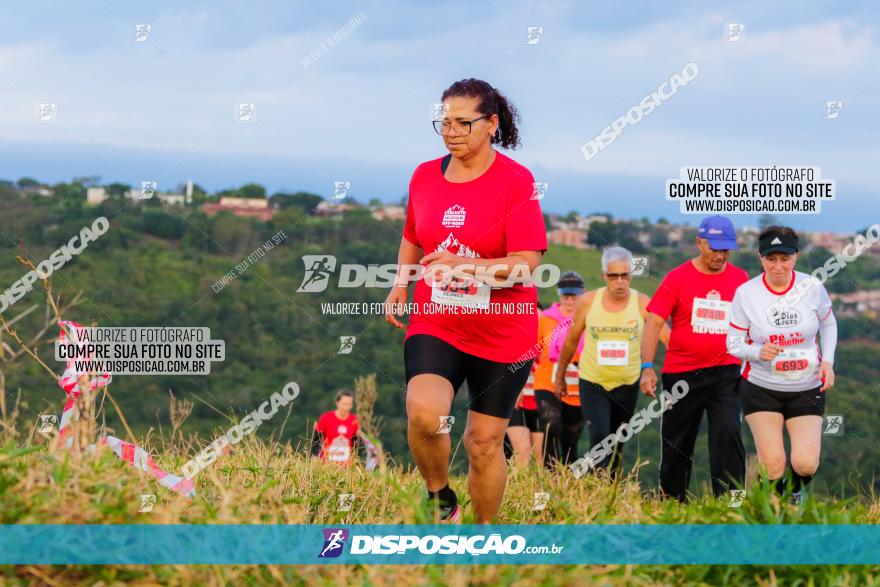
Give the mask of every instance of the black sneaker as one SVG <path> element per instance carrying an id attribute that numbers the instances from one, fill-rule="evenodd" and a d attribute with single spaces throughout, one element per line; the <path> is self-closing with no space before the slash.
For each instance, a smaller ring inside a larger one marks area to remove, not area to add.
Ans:
<path id="1" fill-rule="evenodd" d="M 452 505 L 440 508 L 440 522 L 450 524 L 460 524 L 462 510 L 459 504 L 456 503 Z"/>
<path id="2" fill-rule="evenodd" d="M 440 518 L 440 523 L 449 523 L 453 524 L 460 523 L 461 515 L 461 508 L 458 503 L 456 494 L 452 490 L 452 499 L 451 503 L 444 503 L 437 498 L 436 498 L 439 506 Z M 429 503 L 432 499 L 429 495 Z"/>

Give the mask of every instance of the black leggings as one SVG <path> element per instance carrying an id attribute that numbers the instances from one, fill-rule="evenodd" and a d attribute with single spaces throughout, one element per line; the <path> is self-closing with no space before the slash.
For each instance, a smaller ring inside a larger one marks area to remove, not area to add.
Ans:
<path id="1" fill-rule="evenodd" d="M 582 412 L 589 427 L 590 443 L 590 448 L 600 444 L 610 434 L 616 432 L 622 423 L 629 422 L 633 416 L 638 399 L 639 387 L 638 381 L 631 384 L 619 386 L 607 392 L 602 386 L 580 378 L 579 384 Z M 610 454 L 597 464 L 594 468 L 610 468 L 610 474 L 615 475 L 622 464 L 622 446 L 618 444 Z"/>
<path id="2" fill-rule="evenodd" d="M 553 392 L 544 390 L 535 390 L 535 396 L 538 408 L 538 416 L 539 432 L 544 432 L 544 466 L 549 468 L 555 459 L 567 465 L 578 458 L 578 443 L 584 427 L 584 420 L 580 408 L 562 402 Z"/>

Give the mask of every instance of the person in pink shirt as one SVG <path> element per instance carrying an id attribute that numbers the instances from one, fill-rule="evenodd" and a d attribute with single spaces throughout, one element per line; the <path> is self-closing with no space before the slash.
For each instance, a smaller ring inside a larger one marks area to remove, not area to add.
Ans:
<path id="1" fill-rule="evenodd" d="M 442 94 L 443 116 L 434 121 L 434 129 L 442 138 L 450 154 L 418 165 L 410 181 L 406 220 L 398 255 L 399 268 L 421 263 L 426 268 L 413 289 L 415 307 L 406 326 L 397 319 L 408 299 L 409 271 L 399 271 L 387 300 L 386 321 L 405 330 L 404 357 L 407 387 L 408 442 L 419 471 L 425 481 L 430 502 L 437 503 L 441 520 L 457 522 L 461 511 L 455 491 L 447 485 L 451 444 L 446 423 L 456 391 L 467 382 L 469 409 L 463 441 L 469 460 L 468 485 L 477 523 L 490 523 L 500 507 L 506 484 L 506 464 L 502 442 L 518 396 L 529 376 L 538 324 L 536 288 L 523 277 L 536 269 L 547 246 L 546 231 L 532 172 L 493 147 L 512 148 L 518 147 L 517 112 L 504 95 L 485 81 L 470 78 L 453 84 Z M 443 268 L 461 270 L 466 276 L 436 278 Z M 491 287 L 491 283 L 510 282 L 504 287 Z"/>

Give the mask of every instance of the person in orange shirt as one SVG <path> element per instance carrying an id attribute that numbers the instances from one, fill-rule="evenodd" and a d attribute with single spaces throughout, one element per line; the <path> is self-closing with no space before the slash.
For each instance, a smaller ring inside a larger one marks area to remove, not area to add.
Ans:
<path id="1" fill-rule="evenodd" d="M 507 435 L 510 446 L 510 454 L 505 456 L 510 460 L 511 456 L 515 457 L 513 462 L 518 466 L 523 467 L 528 466 L 531 454 L 535 462 L 539 467 L 543 463 L 542 458 L 543 433 L 539 430 L 538 421 L 537 406 L 534 391 L 536 365 L 533 363 L 529 378 L 515 405 L 515 409 L 508 426 Z"/>
<path id="2" fill-rule="evenodd" d="M 577 272 L 563 273 L 557 285 L 560 300 L 542 313 L 539 319 L 539 344 L 541 351 L 536 359 L 535 394 L 538 410 L 538 420 L 540 431 L 544 433 L 544 463 L 548 468 L 556 460 L 568 465 L 578 457 L 577 446 L 584 427 L 584 421 L 580 406 L 578 379 L 577 354 L 566 369 L 567 390 L 559 396 L 554 390 L 554 380 L 561 346 L 572 323 L 572 319 L 579 296 L 584 292 L 584 280 Z"/>

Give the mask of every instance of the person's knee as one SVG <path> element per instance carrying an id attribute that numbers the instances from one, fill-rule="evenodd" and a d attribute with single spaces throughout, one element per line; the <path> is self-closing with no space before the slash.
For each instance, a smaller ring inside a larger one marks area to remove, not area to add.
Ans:
<path id="1" fill-rule="evenodd" d="M 435 405 L 429 402 L 422 401 L 412 396 L 408 396 L 406 403 L 408 426 L 411 431 L 425 435 L 429 435 L 437 433 L 441 425 L 441 418 L 444 414 L 439 413 L 441 410 Z"/>
<path id="2" fill-rule="evenodd" d="M 594 445 L 600 442 L 610 434 L 610 422 L 605 418 L 593 418 L 584 420 L 584 424 L 588 429 L 588 434 L 591 444 Z"/>
<path id="3" fill-rule="evenodd" d="M 578 443 L 580 439 L 584 428 L 583 423 L 578 424 L 570 424 L 565 427 L 564 435 L 568 443 L 572 444 L 576 448 Z"/>
<path id="4" fill-rule="evenodd" d="M 819 465 L 819 457 L 818 453 L 811 451 L 800 451 L 796 452 L 792 452 L 791 459 L 791 465 L 793 470 L 800 476 L 811 476 L 815 474 Z"/>
<path id="5" fill-rule="evenodd" d="M 786 466 L 786 460 L 785 453 L 780 451 L 767 455 L 762 455 L 761 462 L 767 470 L 768 478 L 773 480 L 781 478 L 784 475 Z"/>
<path id="6" fill-rule="evenodd" d="M 463 436 L 463 442 L 471 464 L 478 466 L 493 461 L 502 448 L 503 442 L 503 433 L 499 434 L 491 430 L 486 430 L 475 428 L 467 428 Z"/>

